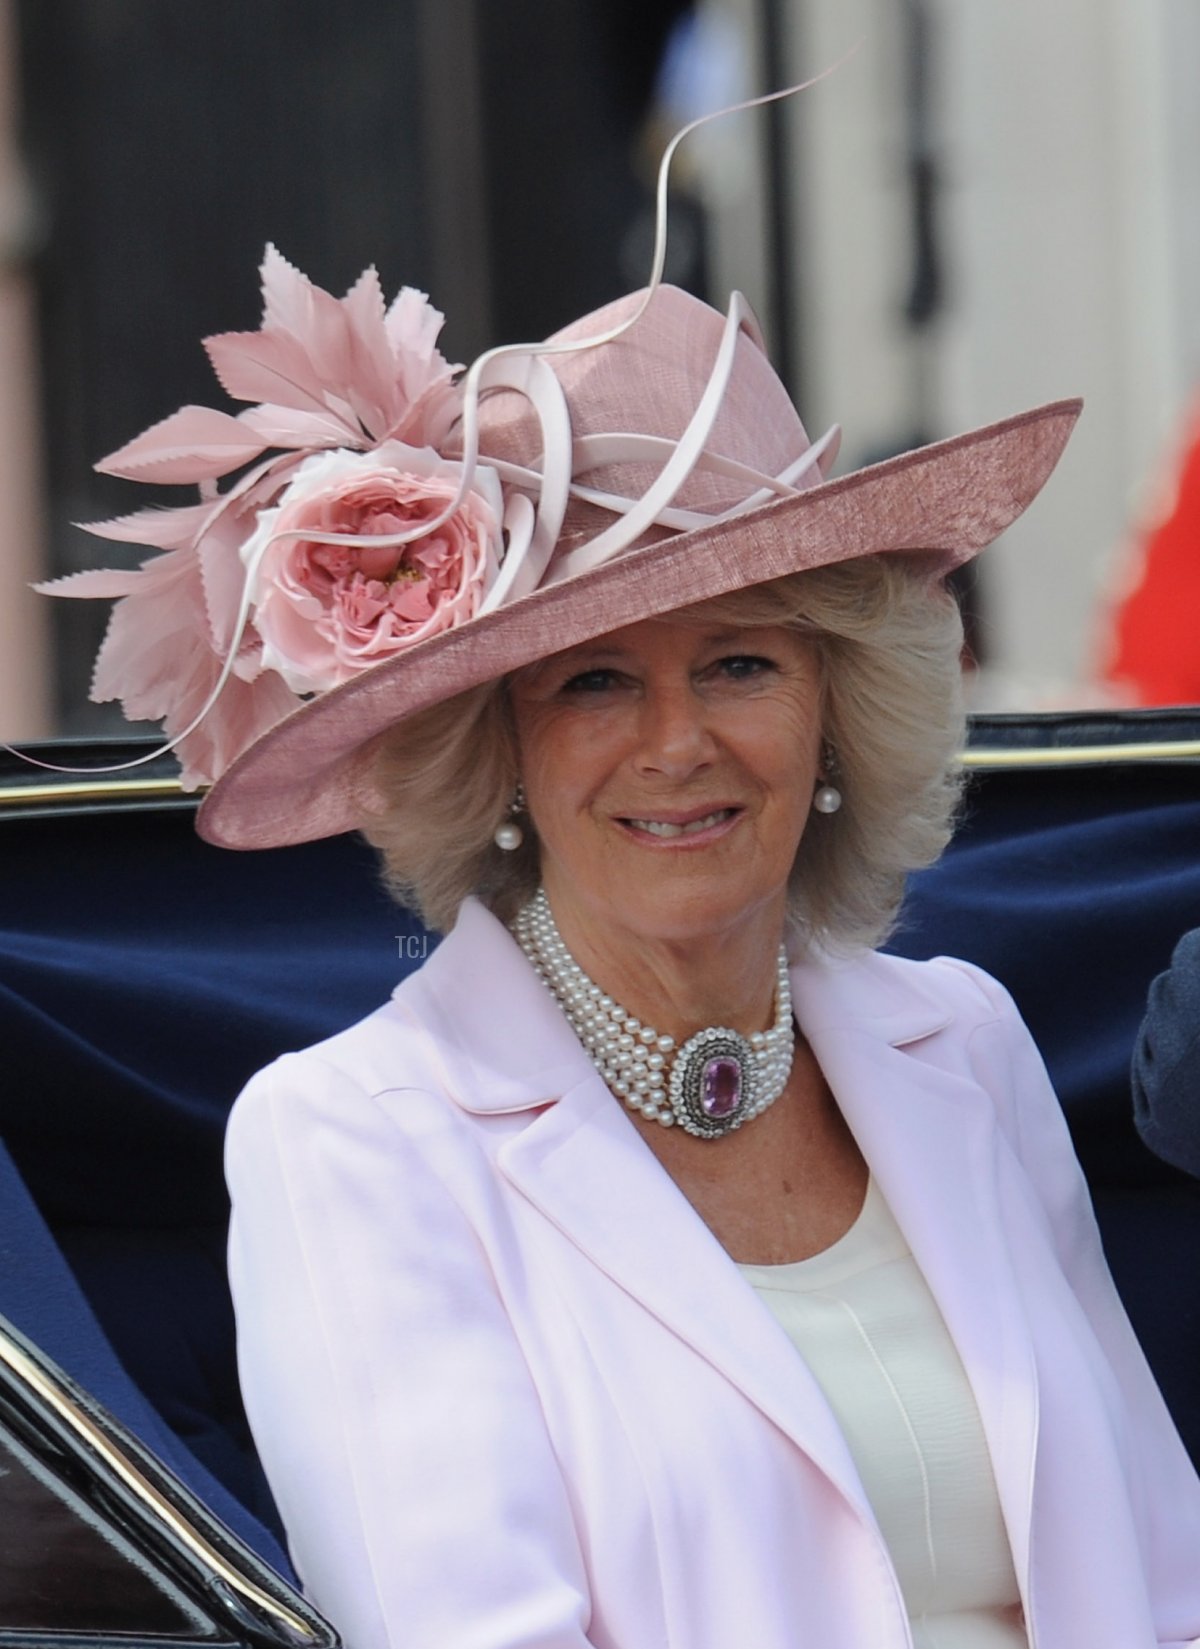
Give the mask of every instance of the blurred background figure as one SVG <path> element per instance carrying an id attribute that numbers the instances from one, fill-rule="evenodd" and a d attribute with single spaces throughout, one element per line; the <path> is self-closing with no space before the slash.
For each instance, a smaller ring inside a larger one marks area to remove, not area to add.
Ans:
<path id="1" fill-rule="evenodd" d="M 708 127 L 680 153 L 668 278 L 722 306 L 731 287 L 743 289 L 762 318 L 771 354 L 811 426 L 844 425 L 843 469 L 1064 394 L 1083 392 L 1089 408 L 1046 509 L 1014 529 L 966 598 L 979 708 L 1094 701 L 1096 619 L 1138 487 L 1177 428 L 1200 372 L 1200 9 L 1184 0 L 1101 8 L 1086 0 L 978 0 L 503 0 L 255 0 L 0 0 L 0 738 L 122 727 L 116 707 L 88 704 L 88 672 L 105 620 L 104 603 L 41 601 L 27 584 L 96 563 L 96 544 L 73 525 L 131 509 L 132 489 L 90 468 L 180 400 L 212 400 L 210 367 L 191 338 L 256 325 L 260 298 L 250 277 L 269 239 L 320 285 L 339 291 L 373 261 L 388 293 L 415 284 L 449 315 L 446 352 L 464 361 L 492 342 L 531 339 L 643 282 L 649 262 L 649 185 L 664 136 L 689 117 L 762 89 L 800 81 L 862 45 L 832 79 L 793 103 Z"/>

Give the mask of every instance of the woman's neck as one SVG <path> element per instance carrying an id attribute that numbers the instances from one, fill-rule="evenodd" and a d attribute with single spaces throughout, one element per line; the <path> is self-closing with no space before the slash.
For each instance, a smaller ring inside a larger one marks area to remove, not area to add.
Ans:
<path id="1" fill-rule="evenodd" d="M 777 958 L 783 935 L 783 909 L 752 912 L 727 930 L 661 937 L 584 919 L 550 899 L 560 936 L 574 960 L 593 982 L 639 1020 L 681 1043 L 702 1028 L 721 1025 L 748 1035 L 768 1028 L 774 1020 Z"/>

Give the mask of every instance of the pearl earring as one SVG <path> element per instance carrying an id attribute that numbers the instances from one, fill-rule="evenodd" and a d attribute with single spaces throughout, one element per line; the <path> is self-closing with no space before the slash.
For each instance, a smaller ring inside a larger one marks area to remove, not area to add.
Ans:
<path id="1" fill-rule="evenodd" d="M 525 797 L 523 787 L 519 782 L 508 810 L 508 815 L 497 827 L 493 835 L 494 844 L 502 851 L 511 852 L 520 847 L 524 839 L 524 833 L 516 818 L 525 808 Z"/>
<path id="2" fill-rule="evenodd" d="M 829 743 L 825 742 L 822 747 L 821 764 L 827 777 L 814 794 L 812 805 L 814 810 L 825 815 L 835 814 L 841 807 L 843 799 L 841 791 L 829 781 L 836 774 L 838 765 L 835 752 Z"/>

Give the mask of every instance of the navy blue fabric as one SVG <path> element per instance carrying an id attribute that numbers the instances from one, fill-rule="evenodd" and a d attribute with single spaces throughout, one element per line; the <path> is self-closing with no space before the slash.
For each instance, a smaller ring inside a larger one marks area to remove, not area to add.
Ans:
<path id="1" fill-rule="evenodd" d="M 4 1147 L 0 1143 L 0 1313 L 86 1389 L 184 1480 L 215 1514 L 279 1572 L 293 1579 L 288 1562 L 276 1537 L 219 1481 L 210 1475 L 189 1452 L 125 1373 Z"/>
<path id="2" fill-rule="evenodd" d="M 1103 769 L 995 772 L 976 780 L 960 834 L 939 865 L 913 879 L 900 931 L 890 948 L 910 956 L 960 955 L 988 969 L 1008 986 L 1042 1050 L 1089 1179 L 1110 1264 L 1140 1338 L 1194 1459 L 1200 1452 L 1200 1183 L 1158 1159 L 1140 1140 L 1134 1125 L 1129 1075 L 1131 1055 L 1152 978 L 1164 967 L 1181 932 L 1200 923 L 1200 767 L 1143 764 Z"/>
<path id="3" fill-rule="evenodd" d="M 197 839 L 189 811 L 0 820 L 0 1131 L 42 1215 L 129 1375 L 198 1461 L 263 1522 L 276 1517 L 249 1438 L 236 1381 L 232 1316 L 225 1277 L 226 1200 L 220 1163 L 228 1107 L 248 1076 L 285 1049 L 307 1045 L 373 1009 L 420 959 L 430 941 L 378 888 L 373 854 L 350 839 L 265 855 L 222 854 Z"/>
<path id="4" fill-rule="evenodd" d="M 279 1052 L 330 1034 L 379 1004 L 415 961 L 395 935 L 419 931 L 378 888 L 372 853 L 350 839 L 265 854 L 225 854 L 196 839 L 189 814 L 99 815 L 3 822 L 0 843 L 0 1017 L 6 1068 L 0 1123 L 33 1194 L 52 1223 L 167 1224 L 221 1220 L 226 1209 L 219 1177 L 189 1167 L 216 1161 L 229 1102 L 249 1075 Z"/>
<path id="5" fill-rule="evenodd" d="M 1133 1079 L 1135 1118 L 1141 1137 L 1157 1155 L 1200 1177 L 1200 927 L 1182 937 L 1167 968 L 1151 985 L 1146 1017 L 1141 1027 L 1134 1052 Z"/>

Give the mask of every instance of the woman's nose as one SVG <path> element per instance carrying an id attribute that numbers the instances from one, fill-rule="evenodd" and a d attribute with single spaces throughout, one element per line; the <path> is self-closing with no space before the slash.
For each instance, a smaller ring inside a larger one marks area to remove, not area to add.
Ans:
<path id="1" fill-rule="evenodd" d="M 704 705 L 690 683 L 656 688 L 647 692 L 641 708 L 637 764 L 642 771 L 677 779 L 686 778 L 713 758 L 714 744 Z"/>

